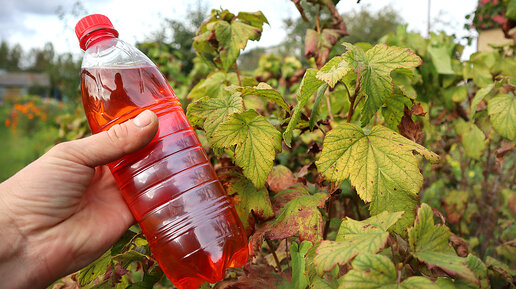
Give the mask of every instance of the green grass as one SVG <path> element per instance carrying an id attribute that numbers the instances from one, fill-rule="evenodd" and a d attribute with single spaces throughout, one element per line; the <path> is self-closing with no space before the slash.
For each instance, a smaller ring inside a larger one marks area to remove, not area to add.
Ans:
<path id="1" fill-rule="evenodd" d="M 5 127 L 2 122 L 0 125 L 0 182 L 5 180 L 36 159 L 50 147 L 53 145 L 58 132 L 57 128 L 46 126 L 31 135 L 25 135 L 21 132 L 14 133 L 7 127 Z"/>

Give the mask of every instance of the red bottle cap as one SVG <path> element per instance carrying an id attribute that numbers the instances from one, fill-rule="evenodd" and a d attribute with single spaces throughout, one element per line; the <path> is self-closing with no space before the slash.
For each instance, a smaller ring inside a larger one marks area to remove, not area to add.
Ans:
<path id="1" fill-rule="evenodd" d="M 99 14 L 93 14 L 85 17 L 80 20 L 77 24 L 75 28 L 75 32 L 79 40 L 81 49 L 86 50 L 85 43 L 86 45 L 87 36 L 93 32 L 102 29 L 109 30 L 113 33 L 115 37 L 118 37 L 118 32 L 114 28 L 109 18 L 103 15 Z"/>

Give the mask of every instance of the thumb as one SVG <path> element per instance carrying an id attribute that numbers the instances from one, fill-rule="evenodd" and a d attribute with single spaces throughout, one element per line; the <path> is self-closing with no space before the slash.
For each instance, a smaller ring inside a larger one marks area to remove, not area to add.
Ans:
<path id="1" fill-rule="evenodd" d="M 56 146 L 52 150 L 62 158 L 91 167 L 107 164 L 121 158 L 125 155 L 134 152 L 148 144 L 156 134 L 158 127 L 158 118 L 151 110 L 145 110 L 136 117 L 121 124 L 116 124 L 108 130 L 82 139 L 62 143 Z"/>

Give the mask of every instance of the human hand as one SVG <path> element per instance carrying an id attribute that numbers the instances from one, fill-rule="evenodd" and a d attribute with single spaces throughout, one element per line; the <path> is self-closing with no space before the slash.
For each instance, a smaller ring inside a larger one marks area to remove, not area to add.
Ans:
<path id="1" fill-rule="evenodd" d="M 119 239 L 134 221 L 109 170 L 105 165 L 139 149 L 148 144 L 156 133 L 158 126 L 156 114 L 146 110 L 136 118 L 89 137 L 59 144 L 35 161 L 4 182 L 0 184 L 0 272 L 3 277 L 1 288 L 43 288 L 59 278 L 82 268 L 97 258 Z"/>

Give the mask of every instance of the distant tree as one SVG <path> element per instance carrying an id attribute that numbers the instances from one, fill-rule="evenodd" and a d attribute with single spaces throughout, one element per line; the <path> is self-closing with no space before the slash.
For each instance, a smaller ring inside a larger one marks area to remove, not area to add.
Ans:
<path id="1" fill-rule="evenodd" d="M 371 11 L 368 6 L 361 6 L 360 10 L 354 11 L 350 14 L 346 14 L 342 15 L 347 25 L 349 36 L 344 37 L 344 41 L 352 43 L 363 42 L 368 42 L 374 44 L 383 36 L 391 32 L 395 32 L 398 25 L 404 23 L 396 10 L 389 6 L 384 7 L 377 13 Z"/>
<path id="2" fill-rule="evenodd" d="M 146 42 L 138 44 L 138 48 L 148 55 L 149 49 L 157 46 L 154 45 L 146 45 L 146 43 L 153 42 L 158 44 L 158 48 L 166 53 L 168 53 L 181 61 L 181 72 L 186 76 L 193 68 L 193 59 L 195 58 L 196 54 L 192 47 L 193 41 L 197 31 L 208 14 L 208 8 L 202 1 L 198 1 L 194 7 L 189 7 L 186 13 L 185 21 L 180 21 L 173 19 L 166 19 L 160 30 L 154 32 L 148 36 Z"/>
<path id="3" fill-rule="evenodd" d="M 37 48 L 33 48 L 30 53 L 30 56 L 33 58 L 32 63 L 29 67 L 28 70 L 35 72 L 43 72 L 48 71 L 50 67 L 54 64 L 54 59 L 56 55 L 54 49 L 52 42 L 47 42 L 42 49 Z"/>
<path id="4" fill-rule="evenodd" d="M 9 43 L 4 40 L 0 43 L 0 69 L 8 71 L 20 71 L 20 61 L 23 54 L 23 50 L 20 45 L 10 46 Z"/>

